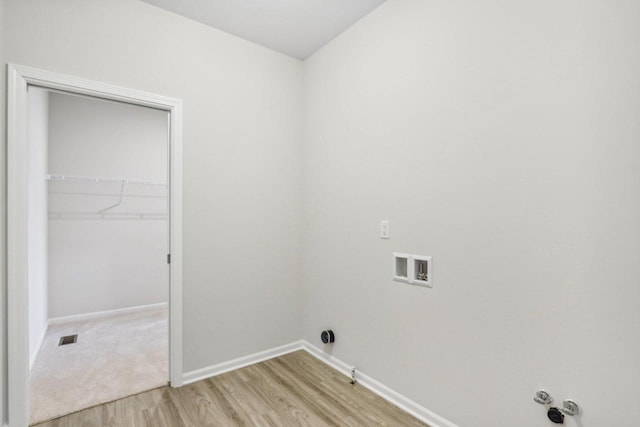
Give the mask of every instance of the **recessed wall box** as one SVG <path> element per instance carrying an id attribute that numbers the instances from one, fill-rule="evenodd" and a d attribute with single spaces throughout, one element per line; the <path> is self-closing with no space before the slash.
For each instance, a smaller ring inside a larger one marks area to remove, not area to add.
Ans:
<path id="1" fill-rule="evenodd" d="M 432 287 L 432 257 L 428 256 L 412 255 L 412 265 L 410 279 L 411 277 L 410 283 L 423 286 Z"/>
<path id="2" fill-rule="evenodd" d="M 412 266 L 410 261 L 411 259 L 411 255 L 402 253 L 393 253 L 394 265 L 394 273 L 393 280 L 399 282 L 410 283 L 411 273 L 410 275 L 410 270 Z"/>

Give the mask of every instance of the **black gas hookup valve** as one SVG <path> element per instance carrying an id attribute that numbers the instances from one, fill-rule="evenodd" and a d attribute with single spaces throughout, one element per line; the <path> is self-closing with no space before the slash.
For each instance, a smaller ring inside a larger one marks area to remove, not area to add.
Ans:
<path id="1" fill-rule="evenodd" d="M 548 410 L 547 415 L 550 420 L 554 423 L 559 424 L 563 424 L 564 422 L 564 416 L 561 411 L 557 408 L 553 407 Z"/>

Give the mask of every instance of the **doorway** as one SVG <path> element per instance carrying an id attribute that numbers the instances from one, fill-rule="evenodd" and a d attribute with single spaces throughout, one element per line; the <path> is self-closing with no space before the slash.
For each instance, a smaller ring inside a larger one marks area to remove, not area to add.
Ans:
<path id="1" fill-rule="evenodd" d="M 28 87 L 29 187 L 29 324 L 31 384 L 31 425 L 100 404 L 166 385 L 168 381 L 168 302 L 169 272 L 166 257 L 168 250 L 168 124 L 166 111 L 119 102 Z M 64 337 L 74 337 L 68 343 Z"/>
<path id="2" fill-rule="evenodd" d="M 8 301 L 9 423 L 10 427 L 27 425 L 30 417 L 29 399 L 30 395 L 30 381 L 29 306 L 34 298 L 29 298 L 29 279 L 41 273 L 29 255 L 33 250 L 34 226 L 29 224 L 29 196 L 32 182 L 29 178 L 29 163 L 37 160 L 28 146 L 28 90 L 35 87 L 50 91 L 84 97 L 91 100 L 114 101 L 132 106 L 150 107 L 165 112 L 168 117 L 169 139 L 168 159 L 169 167 L 169 179 L 166 185 L 166 197 L 169 215 L 169 238 L 167 260 L 171 260 L 169 267 L 169 383 L 174 387 L 182 385 L 182 199 L 181 134 L 182 108 L 180 100 L 25 67 L 9 65 L 8 116 L 8 237 L 8 260 L 7 265 L 8 287 Z M 117 211 L 118 200 L 101 213 L 103 219 L 107 214 L 116 217 L 125 212 Z M 49 179 L 65 181 L 60 175 L 54 174 Z M 78 181 L 85 180 L 86 175 L 72 175 Z M 104 183 L 124 187 L 122 178 L 120 183 Z M 134 211 L 141 220 L 145 215 Z M 137 185 L 145 185 L 144 180 L 138 180 Z M 87 186 L 89 182 L 75 183 Z"/>

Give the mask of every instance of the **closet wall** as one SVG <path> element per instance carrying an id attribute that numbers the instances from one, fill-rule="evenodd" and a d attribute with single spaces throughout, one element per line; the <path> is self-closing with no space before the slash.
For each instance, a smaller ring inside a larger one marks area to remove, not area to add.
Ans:
<path id="1" fill-rule="evenodd" d="M 167 114 L 162 111 L 125 104 L 52 93 L 50 97 L 49 172 L 53 177 L 49 182 L 49 317 L 54 318 L 159 303 L 168 301 L 168 268 L 166 257 L 168 248 L 167 149 Z M 124 185 L 118 180 L 129 180 Z"/>

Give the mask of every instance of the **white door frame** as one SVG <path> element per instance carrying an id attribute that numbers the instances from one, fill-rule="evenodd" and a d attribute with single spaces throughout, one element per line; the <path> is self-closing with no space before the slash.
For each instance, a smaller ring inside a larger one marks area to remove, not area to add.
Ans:
<path id="1" fill-rule="evenodd" d="M 170 382 L 173 387 L 181 386 L 183 370 L 182 314 L 182 107 L 181 100 L 13 64 L 8 64 L 7 143 L 7 315 L 8 337 L 8 409 L 9 427 L 24 427 L 28 425 L 30 389 L 28 314 L 27 206 L 28 183 L 27 119 L 27 88 L 31 85 L 165 110 L 169 113 L 169 142 L 170 163 L 169 170 L 170 230 L 169 234 L 171 261 L 170 267 L 169 336 L 169 364 Z"/>

